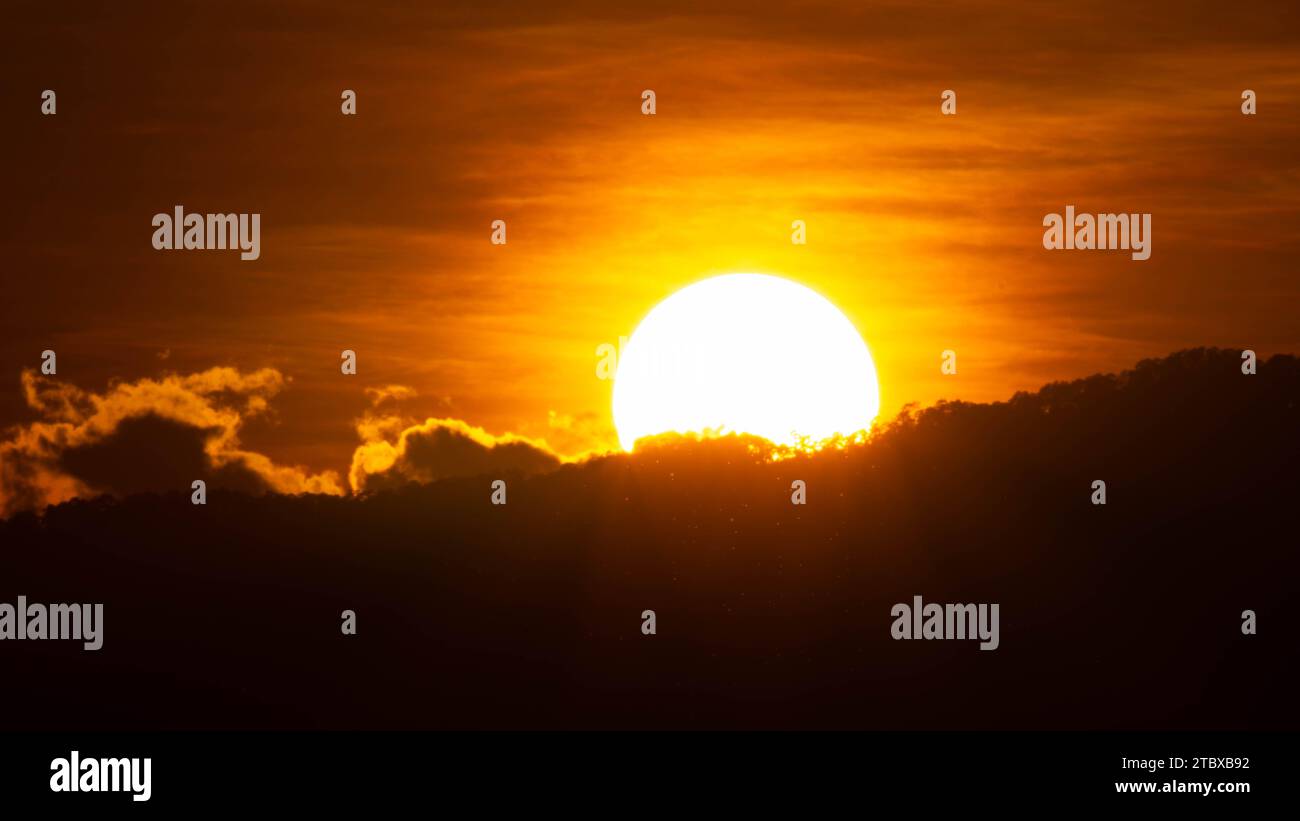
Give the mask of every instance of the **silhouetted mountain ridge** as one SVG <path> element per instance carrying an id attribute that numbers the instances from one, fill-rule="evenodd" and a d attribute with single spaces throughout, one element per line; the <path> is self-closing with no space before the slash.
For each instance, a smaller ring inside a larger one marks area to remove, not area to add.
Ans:
<path id="1" fill-rule="evenodd" d="M 0 600 L 105 601 L 105 649 L 91 654 L 59 642 L 3 642 L 19 673 L 12 694 L 29 709 L 8 714 L 7 727 L 273 726 L 278 727 L 722 726 L 829 727 L 1300 727 L 1289 684 L 1296 672 L 1294 510 L 1300 449 L 1300 366 L 1294 356 L 1274 356 L 1245 376 L 1238 351 L 1195 349 L 1140 363 L 1131 371 L 1059 383 L 994 404 L 950 402 L 908 411 L 874 431 L 867 443 L 771 461 L 759 440 L 660 438 L 632 454 L 604 457 L 539 476 L 507 476 L 508 504 L 493 506 L 487 476 L 410 485 L 356 498 L 210 493 L 207 506 L 192 506 L 187 493 L 76 501 L 0 523 L 8 570 Z M 895 641 L 889 608 L 916 595 L 930 602 L 995 602 L 1001 607 L 1001 647 L 983 652 L 972 641 Z M 1240 615 L 1248 607 L 1258 613 L 1259 635 L 1243 636 Z M 340 635 L 341 610 L 357 611 L 358 636 Z M 658 634 L 640 634 L 644 609 L 656 610 Z M 807 505 L 791 504 L 791 481 L 806 482 Z M 1107 505 L 1092 505 L 1093 480 L 1106 481 Z"/>

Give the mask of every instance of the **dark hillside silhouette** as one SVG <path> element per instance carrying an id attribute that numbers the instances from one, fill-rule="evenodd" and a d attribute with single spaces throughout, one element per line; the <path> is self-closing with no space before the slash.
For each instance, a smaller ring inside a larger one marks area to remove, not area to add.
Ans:
<path id="1" fill-rule="evenodd" d="M 987 405 L 954 402 L 905 413 L 860 445 L 772 462 L 757 453 L 763 443 L 730 437 L 700 442 L 666 438 L 642 449 L 508 482 L 508 505 L 490 505 L 490 476 L 407 486 L 360 498 L 256 496 L 214 491 L 200 508 L 183 492 L 74 502 L 0 523 L 0 601 L 105 602 L 104 650 L 84 653 L 77 642 L 3 642 L 5 728 L 734 727 L 915 728 L 1300 728 L 1296 698 L 1297 510 L 1300 505 L 1300 361 L 1277 355 L 1243 376 L 1238 351 L 1197 349 Z M 973 641 L 892 641 L 890 607 L 916 595 L 928 601 L 1000 603 L 1000 648 L 986 653 Z M 343 609 L 358 613 L 358 636 L 339 634 Z M 1258 636 L 1241 635 L 1241 610 L 1258 613 Z M 789 503 L 793 479 L 807 482 L 807 506 Z M 656 610 L 658 635 L 641 635 L 640 613 Z M 1107 481 L 1107 505 L 1090 504 L 1095 478 Z"/>

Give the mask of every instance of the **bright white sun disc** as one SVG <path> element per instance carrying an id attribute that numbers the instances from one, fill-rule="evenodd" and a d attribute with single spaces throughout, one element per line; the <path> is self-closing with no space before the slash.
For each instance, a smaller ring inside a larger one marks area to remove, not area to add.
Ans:
<path id="1" fill-rule="evenodd" d="M 838 434 L 849 435 L 869 428 L 879 409 L 879 391 L 874 363 L 862 337 L 839 309 L 813 290 L 780 277 L 758 274 L 729 274 L 696 282 L 663 300 L 644 318 L 622 350 L 615 378 L 612 412 L 621 445 L 628 451 L 642 437 L 668 432 L 737 432 L 757 435 L 780 444 L 794 444 L 804 437 L 816 442 Z"/>

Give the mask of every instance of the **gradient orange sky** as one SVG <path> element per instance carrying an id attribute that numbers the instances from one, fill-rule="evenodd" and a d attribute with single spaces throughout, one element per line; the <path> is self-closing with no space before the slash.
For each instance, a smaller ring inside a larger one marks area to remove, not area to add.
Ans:
<path id="1" fill-rule="evenodd" d="M 596 379 L 597 347 L 628 335 L 658 300 L 709 274 L 746 271 L 778 274 L 813 287 L 843 309 L 869 343 L 880 374 L 884 418 L 906 403 L 952 398 L 986 401 L 1193 346 L 1253 347 L 1261 356 L 1300 349 L 1300 16 L 1295 3 L 1004 3 L 620 4 L 562 4 L 213 4 L 67 9 L 22 3 L 6 31 L 4 282 L 0 423 L 12 427 L 39 418 L 19 378 L 50 347 L 59 353 L 59 381 L 102 395 L 111 384 L 230 367 L 246 374 L 274 368 L 284 382 L 239 429 L 240 446 L 287 465 L 346 474 L 376 389 L 401 385 L 374 437 L 431 416 L 457 419 L 490 432 L 544 440 L 561 455 L 617 446 L 609 415 L 612 383 Z M 193 211 L 262 213 L 262 257 L 152 250 L 150 217 L 180 204 Z M 1153 213 L 1153 256 L 1142 263 L 1123 253 L 1044 251 L 1042 217 L 1072 204 L 1080 211 Z M 339 352 L 357 350 L 359 375 L 341 376 Z M 40 116 L 40 91 L 58 91 L 58 115 Z M 339 114 L 341 90 L 357 90 L 358 116 Z M 508 221 L 508 246 L 489 244 L 492 220 Z M 957 91 L 958 116 L 940 116 L 940 93 Z M 942 350 L 958 352 L 958 376 L 940 374 Z M 1260 113 L 1242 116 L 1240 93 L 1255 89 Z M 808 245 L 790 244 L 793 219 L 807 222 Z M 658 114 L 641 115 L 641 93 L 656 90 Z"/>

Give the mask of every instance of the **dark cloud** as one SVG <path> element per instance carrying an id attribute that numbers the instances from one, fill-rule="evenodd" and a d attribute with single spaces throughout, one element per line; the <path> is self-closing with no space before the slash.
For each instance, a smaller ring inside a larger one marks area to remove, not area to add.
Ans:
<path id="1" fill-rule="evenodd" d="M 239 459 L 217 466 L 207 451 L 208 445 L 220 436 L 220 428 L 203 428 L 148 413 L 121 422 L 114 431 L 103 439 L 65 451 L 57 461 L 61 469 L 100 490 L 118 495 L 165 490 L 186 489 L 194 479 L 203 479 L 210 488 L 225 488 L 251 493 L 262 493 L 271 489 L 270 484 Z"/>
<path id="2" fill-rule="evenodd" d="M 254 493 L 343 493 L 338 476 L 332 472 L 312 474 L 300 468 L 275 464 L 266 455 L 241 448 L 238 434 L 245 421 L 266 411 L 269 399 L 281 390 L 285 378 L 272 368 L 246 373 L 230 368 L 215 368 L 198 373 L 115 383 L 102 393 L 88 392 L 60 379 L 23 372 L 23 394 L 29 409 L 38 414 L 38 421 L 10 428 L 0 443 L 0 513 L 6 515 L 97 493 L 122 494 L 187 489 L 195 479 L 204 479 L 210 486 Z"/>
<path id="3" fill-rule="evenodd" d="M 367 442 L 355 450 L 349 480 L 355 493 L 414 482 L 427 483 L 450 477 L 516 473 L 532 474 L 550 471 L 559 467 L 561 460 L 545 444 L 509 434 L 499 437 L 455 419 L 430 419 L 402 430 L 393 443 L 381 438 Z"/>

